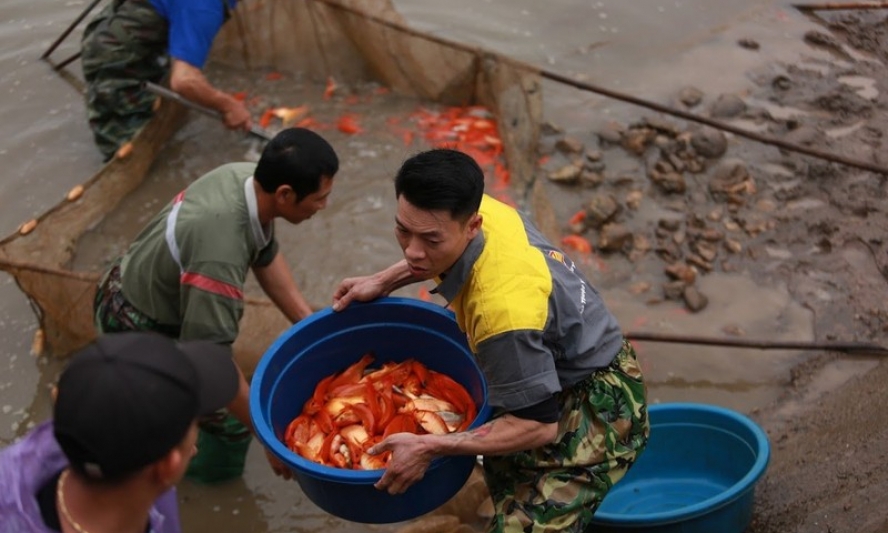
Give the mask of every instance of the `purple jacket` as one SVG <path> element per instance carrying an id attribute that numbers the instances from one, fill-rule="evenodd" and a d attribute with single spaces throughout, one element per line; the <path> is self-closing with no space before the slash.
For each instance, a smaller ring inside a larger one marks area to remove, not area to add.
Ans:
<path id="1" fill-rule="evenodd" d="M 0 530 L 4 533 L 59 533 L 45 526 L 42 520 L 36 494 L 45 483 L 67 466 L 67 461 L 54 438 L 51 420 L 41 424 L 20 440 L 4 449 L 0 450 Z M 149 515 L 151 528 L 150 533 L 181 533 L 175 487 L 159 497 Z"/>

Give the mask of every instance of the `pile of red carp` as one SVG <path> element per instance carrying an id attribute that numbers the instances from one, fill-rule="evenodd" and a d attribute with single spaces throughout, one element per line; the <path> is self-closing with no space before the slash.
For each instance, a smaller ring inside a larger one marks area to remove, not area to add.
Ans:
<path id="1" fill-rule="evenodd" d="M 418 434 L 443 434 L 463 431 L 469 427 L 477 415 L 477 407 L 465 388 L 447 375 L 431 370 L 414 359 L 384 363 L 376 370 L 368 370 L 375 357 L 368 353 L 342 372 L 333 374 L 321 380 L 299 414 L 288 426 L 283 439 L 288 448 L 309 460 L 324 465 L 344 469 L 371 470 L 385 468 L 391 452 L 370 455 L 367 450 L 390 435 L 403 432 Z"/>

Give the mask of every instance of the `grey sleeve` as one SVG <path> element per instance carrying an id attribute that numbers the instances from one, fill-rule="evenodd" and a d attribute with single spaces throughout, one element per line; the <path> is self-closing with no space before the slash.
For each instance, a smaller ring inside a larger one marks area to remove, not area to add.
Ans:
<path id="1" fill-rule="evenodd" d="M 553 356 L 544 345 L 541 331 L 529 330 L 517 330 L 498 335 L 484 341 L 477 346 L 477 356 L 478 362 L 488 382 L 489 402 L 492 408 L 507 411 L 519 410 L 543 402 L 561 390 Z"/>
<path id="2" fill-rule="evenodd" d="M 276 239 L 272 239 L 268 245 L 260 251 L 257 258 L 254 262 L 252 266 L 261 268 L 269 265 L 275 257 L 279 249 L 279 245 Z"/>

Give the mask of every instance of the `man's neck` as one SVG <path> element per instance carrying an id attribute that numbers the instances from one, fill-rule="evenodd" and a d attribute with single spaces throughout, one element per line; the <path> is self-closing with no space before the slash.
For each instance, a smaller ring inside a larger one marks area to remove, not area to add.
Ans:
<path id="1" fill-rule="evenodd" d="M 158 495 L 155 490 L 150 490 L 137 480 L 113 487 L 101 487 L 89 484 L 69 471 L 60 480 L 57 503 L 63 533 L 102 533 L 106 532 L 123 533 L 144 533 L 147 528 L 150 511 Z"/>
<path id="2" fill-rule="evenodd" d="M 253 184 L 257 205 L 257 212 L 259 220 L 263 227 L 267 227 L 273 220 L 275 216 L 274 205 L 274 195 L 264 191 L 258 181 L 253 178 Z"/>

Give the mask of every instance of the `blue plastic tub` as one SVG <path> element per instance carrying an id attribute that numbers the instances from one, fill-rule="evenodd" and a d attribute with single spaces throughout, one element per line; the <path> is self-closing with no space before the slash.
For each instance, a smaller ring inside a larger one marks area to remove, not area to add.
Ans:
<path id="1" fill-rule="evenodd" d="M 764 473 L 769 462 L 770 448 L 767 437 L 760 427 L 744 415 L 721 407 L 689 403 L 656 404 L 650 407 L 651 437 L 647 448 L 625 477 L 613 487 L 594 517 L 594 531 L 612 533 L 743 533 L 751 521 L 755 485 Z"/>
<path id="2" fill-rule="evenodd" d="M 423 479 L 402 494 L 394 496 L 373 487 L 383 470 L 362 471 L 346 470 L 323 466 L 303 458 L 285 446 L 280 440 L 289 422 L 301 412 L 304 404 L 322 378 L 344 369 L 370 350 L 377 355 L 373 365 L 414 358 L 432 369 L 448 375 L 465 387 L 478 406 L 478 415 L 471 427 L 477 427 L 489 419 L 490 409 L 486 402 L 487 392 L 486 383 L 451 312 L 439 306 L 412 299 L 388 297 L 369 303 L 355 303 L 338 313 L 327 308 L 294 325 L 278 338 L 262 357 L 253 376 L 250 396 L 251 414 L 259 440 L 275 455 L 291 468 L 302 490 L 318 507 L 331 514 L 350 521 L 366 523 L 390 523 L 411 519 L 433 510 L 447 501 L 463 486 L 475 464 L 475 456 L 443 457 L 433 462 Z"/>

